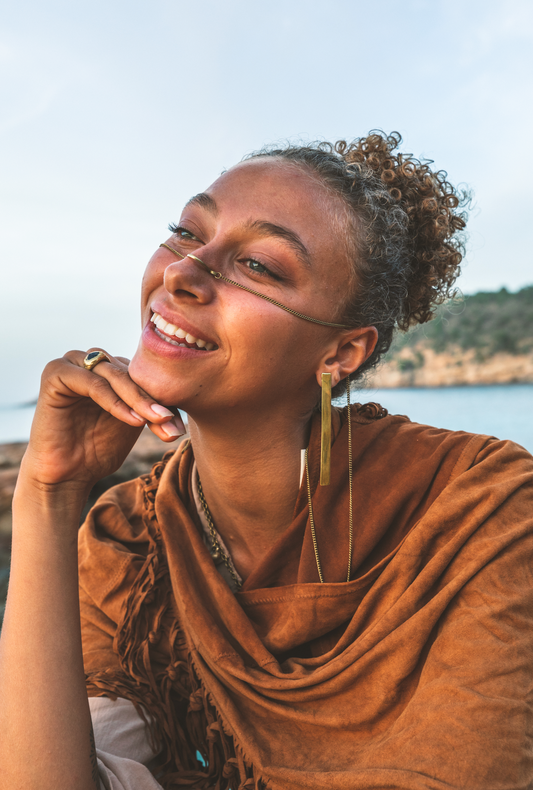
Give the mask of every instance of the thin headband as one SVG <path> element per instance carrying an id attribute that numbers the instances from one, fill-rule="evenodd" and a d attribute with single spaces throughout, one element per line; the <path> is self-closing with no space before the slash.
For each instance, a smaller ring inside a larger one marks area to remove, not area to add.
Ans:
<path id="1" fill-rule="evenodd" d="M 228 278 L 227 278 L 220 273 L 211 269 L 200 259 L 196 256 L 192 254 L 183 255 L 175 249 L 164 243 L 158 245 L 167 249 L 183 259 L 187 257 L 193 259 L 202 265 L 207 271 L 211 275 L 218 280 L 222 280 L 239 288 L 255 295 L 299 318 L 317 324 L 335 328 L 348 329 L 352 329 L 353 327 L 341 324 L 323 321 L 303 314 L 288 307 L 265 295 Z"/>

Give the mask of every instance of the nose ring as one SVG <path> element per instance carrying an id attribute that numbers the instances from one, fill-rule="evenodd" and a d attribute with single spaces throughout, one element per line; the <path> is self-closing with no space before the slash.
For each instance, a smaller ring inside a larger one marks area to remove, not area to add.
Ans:
<path id="1" fill-rule="evenodd" d="M 160 247 L 164 247 L 183 259 L 187 257 L 193 259 L 198 262 L 207 269 L 211 272 L 206 264 L 199 258 L 193 254 L 190 253 L 186 255 L 182 254 L 175 249 L 164 243 L 159 245 Z"/>
<path id="2" fill-rule="evenodd" d="M 201 264 L 207 271 L 210 274 L 216 279 L 224 279 L 221 273 L 210 269 L 208 265 L 199 258 L 193 254 L 188 253 L 186 257 L 193 259 Z"/>
<path id="3" fill-rule="evenodd" d="M 222 274 L 210 269 L 208 265 L 203 262 L 200 258 L 191 253 L 184 255 L 168 245 L 164 243 L 158 245 L 167 249 L 175 254 L 184 260 L 187 256 L 188 257 L 200 263 L 207 271 L 210 274 L 216 279 L 222 279 Z"/>

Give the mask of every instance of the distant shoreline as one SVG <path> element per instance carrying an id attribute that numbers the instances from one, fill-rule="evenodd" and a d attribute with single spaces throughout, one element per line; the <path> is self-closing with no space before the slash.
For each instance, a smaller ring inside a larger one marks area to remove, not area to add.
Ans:
<path id="1" fill-rule="evenodd" d="M 533 353 L 522 354 L 496 353 L 486 359 L 479 359 L 473 349 L 465 351 L 455 348 L 437 354 L 433 349 L 420 345 L 405 347 L 392 358 L 386 359 L 378 369 L 370 375 L 364 389 L 378 388 L 383 389 L 414 388 L 434 389 L 455 386 L 485 386 L 527 384 L 533 384 Z"/>
<path id="2" fill-rule="evenodd" d="M 496 292 L 481 292 L 438 306 L 434 319 L 395 336 L 391 347 L 377 371 L 368 377 L 369 386 L 387 389 L 408 387 L 429 388 L 456 386 L 479 386 L 507 384 L 533 384 L 533 284 L 513 294 L 503 288 Z"/>
<path id="3" fill-rule="evenodd" d="M 36 407 L 37 403 L 37 399 L 36 399 L 26 402 L 12 404 L 8 404 L 0 405 L 0 411 L 20 410 L 28 408 L 32 408 Z"/>
<path id="4" fill-rule="evenodd" d="M 472 388 L 507 387 L 511 388 L 518 386 L 533 386 L 533 381 L 517 381 L 513 380 L 508 382 L 476 382 L 454 383 L 434 385 L 425 385 L 421 384 L 417 385 L 409 384 L 392 386 L 388 386 L 371 381 L 355 391 L 363 393 L 367 391 L 378 390 L 404 390 L 409 389 L 422 390 L 439 390 L 461 388 L 467 389 Z"/>

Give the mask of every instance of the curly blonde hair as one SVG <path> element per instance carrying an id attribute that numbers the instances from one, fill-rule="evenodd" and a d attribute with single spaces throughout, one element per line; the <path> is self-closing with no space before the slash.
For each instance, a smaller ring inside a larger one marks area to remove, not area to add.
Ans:
<path id="1" fill-rule="evenodd" d="M 453 285 L 460 272 L 460 265 L 464 252 L 465 209 L 470 195 L 459 191 L 449 182 L 445 171 L 433 171 L 428 160 L 422 161 L 396 150 L 403 139 L 397 131 L 387 135 L 380 131 L 371 131 L 368 136 L 351 141 L 319 142 L 303 146 L 267 147 L 245 158 L 276 157 L 306 168 L 332 193 L 341 197 L 348 210 L 347 242 L 354 276 L 354 286 L 342 312 L 342 321 L 355 327 L 376 326 L 379 338 L 375 350 L 357 373 L 356 379 L 376 365 L 390 347 L 395 329 L 406 330 L 413 324 L 426 322 L 433 317 L 436 306 L 454 295 Z M 341 381 L 333 393 L 340 396 L 346 387 Z"/>

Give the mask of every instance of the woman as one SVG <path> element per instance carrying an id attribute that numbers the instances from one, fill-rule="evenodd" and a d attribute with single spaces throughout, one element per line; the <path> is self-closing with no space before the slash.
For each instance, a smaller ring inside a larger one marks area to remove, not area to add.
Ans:
<path id="1" fill-rule="evenodd" d="M 186 205 L 179 223 L 149 262 L 142 288 L 142 338 L 132 362 L 106 353 L 73 351 L 45 368 L 40 398 L 15 497 L 12 574 L 1 647 L 1 768 L 4 787 L 46 790 L 110 788 L 394 788 L 527 788 L 533 783 L 532 713 L 533 645 L 531 580 L 533 469 L 531 456 L 512 443 L 417 425 L 371 404 L 329 413 L 325 397 L 322 416 L 316 409 L 330 379 L 335 396 L 372 366 L 389 347 L 394 330 L 430 319 L 434 306 L 450 293 L 461 259 L 459 198 L 443 173 L 396 151 L 400 136 L 375 133 L 353 143 L 263 151 L 231 169 Z M 120 465 L 145 425 L 169 443 L 185 431 L 175 405 L 188 412 L 190 437 L 146 476 L 106 492 L 81 529 L 79 544 L 80 624 L 76 551 L 78 519 L 92 485 Z M 94 717 L 98 755 L 91 746 L 91 711 Z"/>

